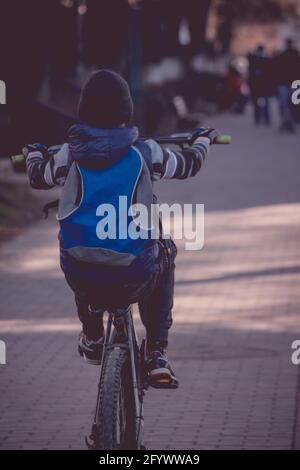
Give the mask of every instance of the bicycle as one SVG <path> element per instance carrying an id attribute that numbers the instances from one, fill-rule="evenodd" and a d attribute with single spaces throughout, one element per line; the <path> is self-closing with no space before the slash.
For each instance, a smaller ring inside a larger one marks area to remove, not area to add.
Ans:
<path id="1" fill-rule="evenodd" d="M 107 310 L 108 316 L 102 359 L 95 412 L 91 432 L 85 439 L 88 449 L 103 450 L 122 450 L 143 449 L 142 439 L 143 423 L 143 404 L 145 392 L 149 386 L 146 367 L 147 360 L 145 338 L 139 345 L 134 325 L 131 305 L 115 309 L 105 308 L 97 310 L 92 310 L 92 314 L 102 314 Z M 183 133 L 154 139 L 162 144 L 172 144 L 180 146 L 191 145 L 195 135 Z M 156 388 L 170 388 L 176 389 L 179 385 L 174 379 L 171 383 L 162 381 L 156 384 Z M 214 144 L 230 144 L 230 136 L 219 136 L 214 139 Z M 19 156 L 12 157 L 12 164 L 17 166 L 17 171 L 20 171 L 18 165 L 24 165 L 24 159 Z M 56 146 L 49 149 L 51 154 L 56 153 L 61 146 Z M 199 128 L 196 134 L 199 135 Z M 207 129 L 203 129 L 204 134 Z"/>
<path id="2" fill-rule="evenodd" d="M 94 419 L 90 436 L 85 438 L 88 449 L 109 450 L 142 449 L 143 413 L 143 398 L 148 386 L 146 367 L 146 350 L 144 338 L 139 346 L 135 330 L 132 314 L 132 305 L 120 309 L 108 310 L 108 318 L 106 330 L 106 338 L 104 344 L 97 399 Z M 157 388 L 177 388 L 179 383 L 167 383 L 161 382 Z"/>

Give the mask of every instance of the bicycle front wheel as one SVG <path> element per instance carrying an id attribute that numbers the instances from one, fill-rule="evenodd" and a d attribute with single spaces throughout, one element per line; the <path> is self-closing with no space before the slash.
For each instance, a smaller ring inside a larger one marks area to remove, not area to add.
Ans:
<path id="1" fill-rule="evenodd" d="M 136 421 L 133 388 L 130 364 L 128 351 L 119 347 L 115 347 L 109 352 L 103 365 L 104 368 L 100 385 L 98 407 L 97 411 L 96 422 L 98 433 L 98 450 L 137 449 L 136 432 Z"/>

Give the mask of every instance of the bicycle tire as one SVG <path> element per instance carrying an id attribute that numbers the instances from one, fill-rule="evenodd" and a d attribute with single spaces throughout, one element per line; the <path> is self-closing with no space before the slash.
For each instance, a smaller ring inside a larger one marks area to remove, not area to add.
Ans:
<path id="1" fill-rule="evenodd" d="M 134 402 L 131 374 L 128 351 L 119 347 L 114 347 L 108 354 L 105 361 L 99 393 L 99 405 L 96 420 L 98 431 L 98 443 L 97 448 L 100 450 L 131 450 L 137 448 L 136 437 L 136 422 Z"/>

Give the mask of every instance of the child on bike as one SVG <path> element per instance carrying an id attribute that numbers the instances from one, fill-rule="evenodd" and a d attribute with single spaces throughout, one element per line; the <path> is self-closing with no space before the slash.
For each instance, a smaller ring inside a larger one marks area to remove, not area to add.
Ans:
<path id="1" fill-rule="evenodd" d="M 119 308 L 138 301 L 141 319 L 146 329 L 147 341 L 148 372 L 150 384 L 157 385 L 161 381 L 172 381 L 176 379 L 166 355 L 169 330 L 172 324 L 172 316 L 176 247 L 171 239 L 164 239 L 160 229 L 160 236 L 156 238 L 133 240 L 115 237 L 103 238 L 104 224 L 99 228 L 99 224 L 105 214 L 99 208 L 100 203 L 118 205 L 118 197 L 125 196 L 131 201 L 148 205 L 153 202 L 153 182 L 162 179 L 184 179 L 196 175 L 200 170 L 216 132 L 211 130 L 195 139 L 193 145 L 179 152 L 161 146 L 153 140 L 140 140 L 137 128 L 130 125 L 133 113 L 133 104 L 128 85 L 124 79 L 116 73 L 108 70 L 100 70 L 91 74 L 83 87 L 79 101 L 78 112 L 80 122 L 69 129 L 67 141 L 55 155 L 49 156 L 47 148 L 39 144 L 25 146 L 23 152 L 26 158 L 27 169 L 31 186 L 37 189 L 47 189 L 59 185 L 64 187 L 59 201 L 58 218 L 60 225 L 60 263 L 67 282 L 74 292 L 78 313 L 83 329 L 79 336 L 79 353 L 90 363 L 100 365 L 105 334 L 102 319 L 105 308 Z M 132 222 L 133 216 L 128 215 L 128 205 L 125 213 L 120 216 L 125 224 Z"/>

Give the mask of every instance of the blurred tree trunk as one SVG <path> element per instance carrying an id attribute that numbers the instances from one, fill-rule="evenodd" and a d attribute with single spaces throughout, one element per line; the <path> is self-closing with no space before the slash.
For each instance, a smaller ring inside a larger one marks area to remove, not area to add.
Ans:
<path id="1" fill-rule="evenodd" d="M 134 121 L 139 127 L 141 131 L 143 131 L 144 123 L 144 110 L 143 93 L 144 89 L 143 80 L 143 52 L 142 29 L 142 11 L 139 6 L 130 8 L 129 19 L 130 30 L 128 48 L 128 71 L 127 76 L 134 104 Z"/>
<path id="2" fill-rule="evenodd" d="M 200 52 L 202 48 L 206 38 L 206 31 L 209 11 L 213 0 L 185 0 L 187 19 L 188 17 L 189 26 L 191 37 L 191 53 L 196 54 Z"/>
<path id="3" fill-rule="evenodd" d="M 129 28 L 129 3 L 125 0 L 87 0 L 87 11 L 83 19 L 82 34 L 82 41 L 83 57 L 86 63 L 90 65 L 96 65 L 102 68 L 110 68 L 119 71 L 122 66 L 122 62 L 127 51 Z"/>
<path id="4" fill-rule="evenodd" d="M 183 48 L 179 41 L 179 30 L 182 19 L 187 18 L 190 31 L 191 43 L 189 47 L 192 54 L 199 53 L 201 50 L 205 40 L 208 15 L 212 0 L 144 0 L 142 4 L 143 14 L 143 40 L 146 62 L 154 62 L 165 56 L 181 56 L 183 52 Z"/>
<path id="5" fill-rule="evenodd" d="M 225 54 L 229 52 L 231 44 L 232 36 L 232 26 L 235 14 L 234 3 L 230 0 L 224 0 L 219 6 L 218 10 L 219 22 L 217 34 L 217 38 L 221 47 L 220 48 L 220 52 Z"/>

